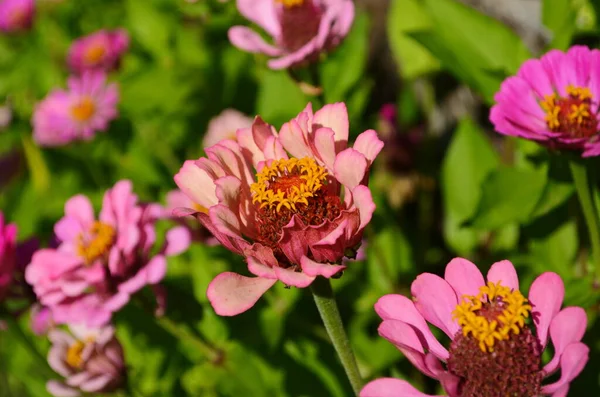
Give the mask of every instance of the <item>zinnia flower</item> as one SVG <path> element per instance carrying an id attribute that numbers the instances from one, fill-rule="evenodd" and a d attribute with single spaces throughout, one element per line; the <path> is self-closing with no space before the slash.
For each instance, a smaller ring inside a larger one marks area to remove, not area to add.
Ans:
<path id="1" fill-rule="evenodd" d="M 600 51 L 582 46 L 574 46 L 566 53 L 554 49 L 539 59 L 528 60 L 521 67 L 516 76 L 509 77 L 502 84 L 500 90 L 495 96 L 496 103 L 491 110 L 490 119 L 499 133 L 533 140 L 549 147 L 582 151 L 582 157 L 596 156 L 600 154 L 600 142 L 598 138 L 598 107 L 600 103 L 600 80 L 597 70 L 600 64 Z"/>
<path id="2" fill-rule="evenodd" d="M 48 381 L 47 386 L 48 392 L 57 397 L 73 397 L 89 393 L 107 393 L 115 391 L 123 386 L 126 378 L 123 351 L 122 347 L 114 335 L 114 329 L 109 326 L 98 329 L 90 329 L 80 326 L 70 326 L 71 333 L 58 329 L 51 330 L 49 336 L 52 346 L 48 355 L 48 361 L 51 367 L 59 374 L 66 378 L 64 383 L 54 380 Z"/>
<path id="3" fill-rule="evenodd" d="M 448 397 L 487 396 L 567 396 L 570 382 L 582 371 L 588 360 L 589 348 L 581 342 L 587 323 L 585 311 L 579 307 L 567 307 L 561 310 L 564 294 L 564 285 L 560 276 L 551 272 L 543 273 L 532 283 L 527 300 L 519 290 L 519 282 L 514 266 L 506 260 L 493 264 L 487 275 L 487 285 L 479 269 L 466 259 L 456 258 L 447 265 L 444 278 L 428 273 L 421 274 L 411 285 L 413 300 L 401 295 L 386 295 L 376 303 L 375 309 L 383 321 L 379 328 L 380 335 L 392 342 L 422 373 L 440 381 Z M 390 378 L 382 378 L 369 383 L 360 393 L 360 397 L 425 397 L 430 396 L 416 390 L 406 381 Z M 437 340 L 429 328 L 427 321 L 441 330 L 451 339 L 449 351 Z M 547 364 L 542 364 L 542 356 L 549 338 L 552 340 L 554 356 Z M 543 379 L 555 373 L 559 368 L 560 374 L 556 381 L 542 386 Z"/>
<path id="4" fill-rule="evenodd" d="M 5 224 L 4 215 L 0 211 L 0 301 L 1 303 L 8 294 L 8 292 L 13 280 L 13 274 L 16 264 L 16 241 L 17 229 L 15 224 Z"/>
<path id="5" fill-rule="evenodd" d="M 283 125 L 279 133 L 258 116 L 251 127 L 237 130 L 237 141 L 224 140 L 206 150 L 207 158 L 185 162 L 175 179 L 178 186 L 200 209 L 179 209 L 179 215 L 194 214 L 199 220 L 226 248 L 245 257 L 249 272 L 258 277 L 251 278 L 228 272 L 218 275 L 209 286 L 207 294 L 216 312 L 221 315 L 236 315 L 252 307 L 261 295 L 278 280 L 289 286 L 306 287 L 318 276 L 333 277 L 346 267 L 340 263 L 344 257 L 354 257 L 360 244 L 364 228 L 369 222 L 375 207 L 367 183 L 369 167 L 383 146 L 375 131 L 369 130 L 358 136 L 353 148 L 347 148 L 349 122 L 345 104 L 339 103 L 325 106 L 314 115 L 310 104 L 294 119 Z"/>
<path id="6" fill-rule="evenodd" d="M 106 85 L 106 75 L 101 72 L 87 72 L 79 77 L 70 77 L 68 81 L 68 91 L 56 89 L 37 105 L 32 121 L 34 138 L 37 143 L 44 146 L 61 146 L 76 140 L 91 140 L 96 132 L 106 130 L 110 122 L 118 116 L 117 105 L 119 98 L 118 90 L 115 84 Z"/>
<path id="7" fill-rule="evenodd" d="M 35 11 L 35 0 L 0 0 L 0 30 L 7 33 L 18 32 L 27 30 L 31 27 Z"/>
<path id="8" fill-rule="evenodd" d="M 264 29 L 272 37 L 274 45 L 267 44 L 259 34 L 247 27 L 239 26 L 232 27 L 228 33 L 231 43 L 242 50 L 254 53 L 262 53 L 275 58 L 268 61 L 268 66 L 273 69 L 282 69 L 296 66 L 317 60 L 320 53 L 331 50 L 339 45 L 348 33 L 354 18 L 354 5 L 352 0 L 237 0 L 237 6 L 241 14 Z"/>
<path id="9" fill-rule="evenodd" d="M 82 195 L 73 196 L 65 205 L 65 216 L 55 225 L 54 231 L 61 244 L 55 249 L 42 249 L 35 253 L 25 273 L 27 282 L 31 284 L 41 303 L 50 309 L 53 321 L 58 324 L 84 323 L 89 326 L 99 326 L 107 323 L 113 313 L 125 305 L 133 294 L 147 285 L 157 285 L 166 274 L 166 256 L 179 254 L 189 246 L 189 232 L 183 227 L 174 227 L 166 233 L 166 242 L 159 250 L 154 247 L 156 240 L 155 224 L 165 212 L 158 204 L 139 204 L 137 196 L 133 194 L 131 181 L 119 181 L 114 187 L 106 192 L 99 218 L 95 218 L 92 206 L 88 198 Z"/>
<path id="10" fill-rule="evenodd" d="M 236 139 L 236 133 L 237 129 L 250 127 L 253 122 L 252 118 L 234 109 L 226 109 L 215 117 L 210 120 L 206 133 L 203 140 L 203 147 L 207 148 L 216 144 L 223 139 Z"/>
<path id="11" fill-rule="evenodd" d="M 70 68 L 74 73 L 80 74 L 88 70 L 97 70 L 109 72 L 117 68 L 119 65 L 121 57 L 127 50 L 129 46 L 129 37 L 126 31 L 122 29 L 112 30 L 114 31 L 101 30 L 80 38 L 73 42 L 69 50 L 67 61 Z"/>

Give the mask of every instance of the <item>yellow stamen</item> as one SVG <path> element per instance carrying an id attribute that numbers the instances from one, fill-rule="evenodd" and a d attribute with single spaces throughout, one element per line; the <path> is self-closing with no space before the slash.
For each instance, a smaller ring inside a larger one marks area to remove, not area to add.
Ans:
<path id="1" fill-rule="evenodd" d="M 205 207 L 199 204 L 195 203 L 193 203 L 192 208 L 197 211 L 203 213 L 208 213 L 208 209 Z"/>
<path id="2" fill-rule="evenodd" d="M 479 342 L 480 349 L 484 352 L 492 352 L 496 341 L 508 340 L 511 332 L 518 335 L 525 324 L 525 320 L 533 308 L 519 291 L 512 291 L 508 288 L 497 283 L 488 282 L 486 286 L 481 287 L 478 296 L 463 296 L 463 301 L 459 303 L 453 313 L 453 317 L 462 328 L 463 337 L 470 335 Z M 491 321 L 480 313 L 485 305 L 500 305 L 496 308 L 501 310 L 501 314 Z"/>
<path id="3" fill-rule="evenodd" d="M 81 98 L 78 102 L 71 107 L 71 113 L 74 119 L 80 122 L 84 122 L 90 119 L 94 115 L 96 108 L 94 101 L 90 97 L 86 96 Z"/>
<path id="4" fill-rule="evenodd" d="M 583 123 L 584 119 L 585 118 L 590 116 L 589 107 L 589 105 L 585 103 L 582 103 L 578 105 L 572 104 L 571 107 L 571 111 L 568 115 L 568 117 L 571 121 L 575 121 L 579 124 Z"/>
<path id="5" fill-rule="evenodd" d="M 251 185 L 251 191 L 253 195 L 253 203 L 260 203 L 260 209 L 266 206 L 273 207 L 278 211 L 283 207 L 296 211 L 296 205 L 301 203 L 308 206 L 308 198 L 313 197 L 315 194 L 326 182 L 328 174 L 325 168 L 318 165 L 314 159 L 310 158 L 292 158 L 288 160 L 283 159 L 273 161 L 269 166 L 265 166 L 257 175 L 257 182 Z"/>
<path id="6" fill-rule="evenodd" d="M 277 2 L 283 5 L 284 7 L 289 8 L 300 6 L 304 3 L 305 0 L 274 0 Z"/>
<path id="7" fill-rule="evenodd" d="M 97 259 L 104 255 L 113 243 L 115 235 L 115 231 L 112 226 L 96 220 L 93 224 L 88 234 L 92 239 L 87 238 L 85 233 L 81 233 L 78 238 L 77 245 L 77 254 L 84 258 L 86 264 L 90 264 Z"/>
<path id="8" fill-rule="evenodd" d="M 69 348 L 66 355 L 66 363 L 72 368 L 76 369 L 80 369 L 83 363 L 82 355 L 85 345 L 82 341 L 75 341 Z"/>
<path id="9" fill-rule="evenodd" d="M 566 90 L 567 90 L 568 95 L 569 95 L 574 98 L 582 100 L 582 101 L 588 99 L 592 99 L 592 94 L 588 87 L 576 87 L 572 85 L 568 85 Z"/>
<path id="10" fill-rule="evenodd" d="M 91 66 L 95 65 L 100 62 L 106 53 L 106 47 L 101 43 L 96 43 L 89 46 L 86 50 L 83 55 L 83 60 L 85 64 Z"/>

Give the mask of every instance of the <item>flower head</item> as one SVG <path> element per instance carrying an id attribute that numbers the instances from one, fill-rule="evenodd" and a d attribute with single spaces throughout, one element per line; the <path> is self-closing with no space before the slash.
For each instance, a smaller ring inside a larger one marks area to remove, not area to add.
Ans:
<path id="1" fill-rule="evenodd" d="M 210 284 L 207 294 L 217 313 L 221 315 L 235 315 L 252 307 L 261 295 L 278 280 L 289 286 L 306 287 L 318 276 L 333 277 L 346 267 L 341 263 L 344 257 L 354 257 L 361 241 L 364 228 L 369 222 L 375 207 L 367 184 L 369 167 L 383 146 L 375 131 L 369 130 L 358 136 L 353 148 L 348 148 L 348 118 L 345 104 L 339 103 L 325 106 L 314 114 L 310 104 L 294 119 L 284 125 L 279 133 L 258 116 L 251 127 L 237 130 L 237 141 L 225 140 L 207 149 L 207 158 L 186 162 L 174 179 L 181 190 L 196 204 L 196 208 L 178 209 L 178 215 L 193 214 L 226 248 L 245 257 L 248 264 L 248 271 L 258 277 L 250 278 L 228 272 L 220 274 Z"/>
<path id="2" fill-rule="evenodd" d="M 0 211 L 0 302 L 7 296 L 13 280 L 13 274 L 16 264 L 16 241 L 17 229 L 15 224 L 5 224 L 4 216 Z"/>
<path id="3" fill-rule="evenodd" d="M 186 249 L 189 244 L 189 232 L 183 227 L 172 228 L 166 234 L 166 242 L 159 250 L 154 247 L 156 239 L 155 223 L 164 215 L 164 210 L 156 204 L 139 204 L 137 196 L 132 193 L 132 184 L 128 181 L 120 181 L 111 189 L 106 192 L 99 218 L 95 218 L 92 206 L 88 198 L 82 195 L 73 196 L 65 205 L 65 215 L 55 226 L 54 231 L 61 244 L 55 249 L 40 249 L 33 257 L 25 273 L 27 282 L 31 284 L 41 303 L 50 309 L 53 321 L 58 324 L 84 323 L 89 326 L 99 326 L 107 323 L 113 313 L 125 305 L 133 294 L 146 285 L 156 285 L 162 280 L 166 272 L 166 256 L 175 255 Z"/>
<path id="4" fill-rule="evenodd" d="M 35 0 L 0 0 L 0 29 L 1 31 L 10 33 L 28 30 L 31 26 L 35 12 Z"/>
<path id="5" fill-rule="evenodd" d="M 106 72 L 110 72 L 118 67 L 120 62 L 121 57 L 127 50 L 129 46 L 129 37 L 126 31 L 122 29 L 118 29 L 113 31 L 101 30 L 80 38 L 73 42 L 69 50 L 67 61 L 70 68 L 74 73 L 80 74 L 88 70 L 98 70 Z"/>
<path id="6" fill-rule="evenodd" d="M 110 122 L 118 116 L 117 105 L 119 98 L 118 90 L 115 84 L 106 85 L 106 75 L 101 72 L 85 72 L 82 76 L 69 78 L 67 91 L 59 89 L 53 91 L 37 105 L 32 121 L 34 138 L 38 144 L 45 146 L 61 146 L 77 140 L 91 140 L 96 132 L 106 130 Z"/>
<path id="7" fill-rule="evenodd" d="M 490 119 L 499 133 L 533 140 L 552 148 L 577 150 L 582 152 L 583 157 L 596 156 L 600 154 L 600 140 L 597 134 L 599 130 L 598 126 L 600 98 L 600 82 L 595 71 L 600 62 L 600 51 L 583 46 L 574 46 L 567 53 L 557 50 L 552 50 L 539 59 L 528 60 L 521 67 L 516 75 L 506 79 L 495 97 L 496 103 L 491 110 Z"/>
<path id="8" fill-rule="evenodd" d="M 440 381 L 449 397 L 504 395 L 519 396 L 566 396 L 571 382 L 582 370 L 588 360 L 589 348 L 581 342 L 587 323 L 585 311 L 579 307 L 567 307 L 561 310 L 564 294 L 563 280 L 556 274 L 549 272 L 540 275 L 532 284 L 527 299 L 519 292 L 519 282 L 514 266 L 507 260 L 493 264 L 487 275 L 487 284 L 476 266 L 465 259 L 456 258 L 447 265 L 444 278 L 428 273 L 421 274 L 412 284 L 413 300 L 400 295 L 386 295 L 376 303 L 375 309 L 383 320 L 379 328 L 380 335 L 392 342 L 424 374 Z M 382 397 L 429 396 L 414 389 L 407 381 L 383 377 L 370 383 L 360 393 L 360 397 Z M 441 330 L 452 340 L 448 350 L 435 337 L 429 328 L 427 321 Z M 542 355 L 549 338 L 552 340 L 554 357 L 544 365 Z M 543 386 L 543 380 L 560 369 L 561 375 L 555 382 Z"/>
<path id="9" fill-rule="evenodd" d="M 109 326 L 97 329 L 91 329 L 81 326 L 70 326 L 70 333 L 57 329 L 50 331 L 49 335 L 52 345 L 48 355 L 48 362 L 54 370 L 65 378 L 65 383 L 54 380 L 47 382 L 47 391 L 57 397 L 66 397 L 77 396 L 83 393 L 107 393 L 115 391 L 123 386 L 126 378 L 125 373 L 126 369 L 124 359 L 122 346 L 115 337 L 113 328 Z"/>
<path id="10" fill-rule="evenodd" d="M 329 51 L 338 46 L 349 31 L 354 18 L 354 6 L 352 0 L 237 0 L 238 9 L 244 17 L 262 27 L 273 39 L 274 45 L 267 44 L 260 35 L 247 27 L 239 26 L 232 27 L 229 31 L 229 40 L 237 47 L 243 50 L 254 53 L 263 53 L 274 58 L 269 61 L 268 66 L 273 69 L 282 69 L 297 66 L 307 62 L 315 61 L 322 52 Z"/>

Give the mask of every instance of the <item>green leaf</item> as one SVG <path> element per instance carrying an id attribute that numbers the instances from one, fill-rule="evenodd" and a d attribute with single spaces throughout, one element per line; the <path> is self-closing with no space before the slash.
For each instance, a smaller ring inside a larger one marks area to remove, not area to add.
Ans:
<path id="1" fill-rule="evenodd" d="M 576 14 L 572 0 L 542 0 L 542 24 L 552 32 L 552 40 L 549 47 L 566 50 L 569 46 L 576 29 Z"/>
<path id="2" fill-rule="evenodd" d="M 262 77 L 257 100 L 257 112 L 265 121 L 278 127 L 291 119 L 301 112 L 307 104 L 308 100 L 299 87 L 285 72 L 268 70 L 264 69 Z"/>
<path id="3" fill-rule="evenodd" d="M 483 192 L 480 203 L 472 224 L 475 228 L 488 229 L 495 229 L 514 222 L 523 222 L 528 220 L 543 192 L 547 181 L 546 170 L 542 169 L 535 171 L 503 167 L 491 173 L 482 186 Z"/>
<path id="4" fill-rule="evenodd" d="M 127 0 L 126 4 L 129 19 L 130 31 L 134 39 L 144 47 L 158 59 L 164 59 L 171 53 L 169 43 L 171 33 L 171 27 L 175 25 L 169 18 L 167 13 L 163 13 L 155 7 L 152 1 L 142 0 Z"/>
<path id="5" fill-rule="evenodd" d="M 577 225 L 574 219 L 566 222 L 545 237 L 531 240 L 529 246 L 531 255 L 534 257 L 539 270 L 550 271 L 554 271 L 562 275 L 571 274 L 579 246 L 579 242 L 577 230 Z"/>
<path id="6" fill-rule="evenodd" d="M 550 179 L 547 184 L 536 208 L 533 214 L 533 217 L 538 217 L 548 213 L 569 199 L 575 192 L 575 188 L 573 184 L 569 182 L 562 182 Z"/>

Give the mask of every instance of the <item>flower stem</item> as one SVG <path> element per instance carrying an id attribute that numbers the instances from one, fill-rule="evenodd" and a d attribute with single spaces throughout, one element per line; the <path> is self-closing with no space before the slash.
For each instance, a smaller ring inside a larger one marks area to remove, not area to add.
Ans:
<path id="1" fill-rule="evenodd" d="M 579 159 L 570 159 L 569 164 L 573 179 L 577 192 L 587 226 L 592 250 L 592 260 L 595 266 L 596 278 L 600 278 L 600 231 L 597 213 L 592 198 L 586 167 Z"/>
<path id="2" fill-rule="evenodd" d="M 358 395 L 363 383 L 358 367 L 341 319 L 337 305 L 329 279 L 322 277 L 317 277 L 311 285 L 311 290 L 317 307 L 326 329 L 341 362 L 352 387 L 356 395 Z"/>
<path id="3" fill-rule="evenodd" d="M 204 355 L 210 360 L 213 361 L 217 360 L 220 356 L 220 352 L 218 350 L 190 332 L 186 329 L 178 325 L 169 318 L 165 316 L 157 317 L 158 324 L 177 339 L 184 341 L 194 346 Z"/>

